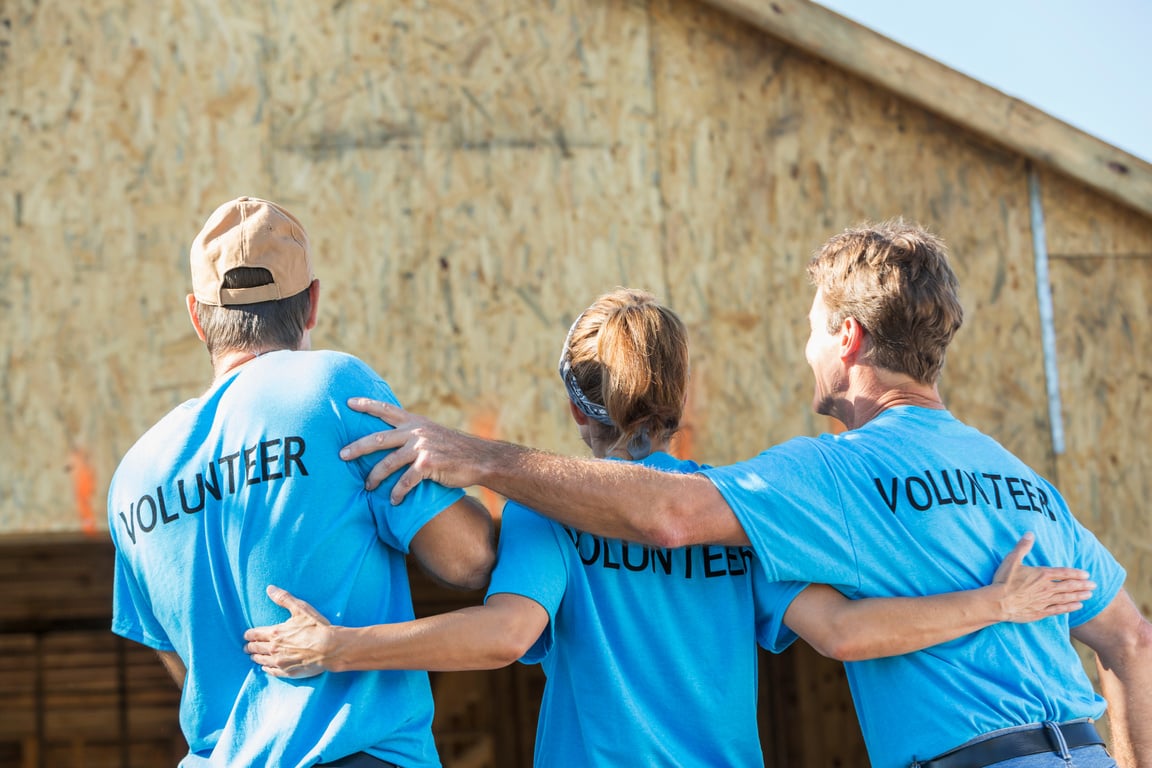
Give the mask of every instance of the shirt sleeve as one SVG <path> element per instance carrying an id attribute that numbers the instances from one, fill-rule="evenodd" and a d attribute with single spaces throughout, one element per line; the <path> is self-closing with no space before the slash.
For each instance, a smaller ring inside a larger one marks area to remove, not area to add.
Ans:
<path id="1" fill-rule="evenodd" d="M 837 479 L 828 466 L 816 440 L 808 438 L 796 438 L 766 451 L 754 458 L 731 465 L 703 470 L 703 474 L 715 485 L 741 524 L 770 581 L 794 581 L 831 584 L 850 596 L 859 591 L 861 580 L 853 536 L 846 519 Z"/>
<path id="2" fill-rule="evenodd" d="M 780 653 L 798 639 L 798 635 L 784 623 L 784 617 L 788 608 L 797 595 L 809 585 L 803 582 L 777 582 L 769 581 L 758 560 L 753 560 L 752 571 L 752 580 L 756 619 L 756 633 L 758 645 L 773 653 Z"/>
<path id="3" fill-rule="evenodd" d="M 423 481 L 410 491 L 399 504 L 393 505 L 390 500 L 391 491 L 407 467 L 403 467 L 389 476 L 375 489 L 367 494 L 367 500 L 375 521 L 379 538 L 394 549 L 407 553 L 412 539 L 425 524 L 465 495 L 463 490 L 449 488 L 428 480 Z M 365 436 L 391 429 L 388 424 L 374 416 L 353 411 L 340 401 L 336 406 L 345 425 L 348 443 Z M 374 374 L 367 366 L 363 366 L 363 380 L 353 383 L 347 381 L 341 382 L 347 391 L 395 405 L 401 405 L 386 382 Z M 361 481 L 366 481 L 372 469 L 387 453 L 382 451 L 361 457 L 349 463 L 352 470 Z"/>
<path id="4" fill-rule="evenodd" d="M 166 633 L 152 611 L 149 603 L 135 576 L 124 560 L 122 554 L 117 550 L 114 567 L 113 617 L 111 629 L 113 633 L 160 651 L 176 651 Z"/>
<path id="5" fill-rule="evenodd" d="M 1126 578 L 1126 571 L 1093 533 L 1077 521 L 1071 513 L 1067 512 L 1067 518 L 1070 522 L 1070 535 L 1074 542 L 1075 562 L 1073 566 L 1088 571 L 1089 577 L 1098 584 L 1090 598 L 1084 602 L 1082 608 L 1069 614 L 1069 627 L 1077 627 L 1094 618 L 1110 604 L 1122 588 Z M 1050 485 L 1047 490 L 1051 497 L 1062 499 Z"/>
<path id="6" fill-rule="evenodd" d="M 493 572 L 486 598 L 499 593 L 515 594 L 534 600 L 547 611 L 549 618 L 548 624 L 540 637 L 520 660 L 524 663 L 538 663 L 553 649 L 555 641 L 555 620 L 568 583 L 568 565 L 557 530 L 558 526 L 529 509 L 510 501 L 504 508 L 498 545 L 497 564 Z"/>

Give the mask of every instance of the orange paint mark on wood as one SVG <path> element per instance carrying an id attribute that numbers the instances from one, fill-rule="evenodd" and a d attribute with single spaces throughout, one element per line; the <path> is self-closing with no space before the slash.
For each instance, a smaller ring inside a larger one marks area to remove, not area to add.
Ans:
<path id="1" fill-rule="evenodd" d="M 77 447 L 70 450 L 68 466 L 71 474 L 76 508 L 82 532 L 93 535 L 96 531 L 95 515 L 92 503 L 96 488 L 95 473 L 85 452 Z"/>
<path id="2" fill-rule="evenodd" d="M 467 430 L 473 434 L 488 439 L 496 439 L 498 428 L 498 412 L 494 409 L 486 408 L 470 414 Z M 478 492 L 479 498 L 489 511 L 495 521 L 500 521 L 505 498 L 486 488 L 480 487 Z"/>

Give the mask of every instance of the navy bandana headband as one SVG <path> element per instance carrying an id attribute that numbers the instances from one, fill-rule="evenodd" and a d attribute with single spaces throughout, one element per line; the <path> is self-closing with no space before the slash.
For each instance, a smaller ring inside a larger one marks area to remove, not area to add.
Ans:
<path id="1" fill-rule="evenodd" d="M 581 313 L 570 328 L 564 342 L 559 362 L 559 372 L 571 400 L 582 413 L 604 425 L 615 428 L 615 425 L 609 416 L 606 408 L 602 405 L 592 402 L 585 394 L 579 386 L 571 369 L 570 346 L 571 339 L 577 325 L 585 314 Z"/>

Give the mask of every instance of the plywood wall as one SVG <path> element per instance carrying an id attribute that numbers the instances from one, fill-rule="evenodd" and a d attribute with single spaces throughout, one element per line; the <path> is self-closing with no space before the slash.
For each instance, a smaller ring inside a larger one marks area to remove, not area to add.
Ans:
<path id="1" fill-rule="evenodd" d="M 210 383 L 208 359 L 186 320 L 187 247 L 205 217 L 220 202 L 245 193 L 279 200 L 302 218 L 317 250 L 323 299 L 314 345 L 356 352 L 378 369 L 410 408 L 466 429 L 565 452 L 581 452 L 553 364 L 572 318 L 599 293 L 621 284 L 650 288 L 680 310 L 694 338 L 693 387 L 680 451 L 715 464 L 740 459 L 786 437 L 829 428 L 809 411 L 810 379 L 802 356 L 810 294 L 802 269 L 811 251 L 830 234 L 861 219 L 902 215 L 931 226 L 951 243 L 968 315 L 948 362 L 942 389 L 954 412 L 994 435 L 1064 487 L 1073 505 L 1130 570 L 1130 588 L 1147 613 L 1152 602 L 1152 519 L 1148 512 L 1149 301 L 1152 296 L 1152 221 L 1042 170 L 1067 451 L 1057 455 L 1051 441 L 1029 216 L 1028 165 L 1022 158 L 692 0 L 617 0 L 240 3 L 11 0 L 0 6 L 0 148 L 0 534 L 103 533 L 106 485 L 121 455 L 159 416 Z M 804 700 L 824 712 L 843 706 L 843 696 L 819 693 Z M 808 677 L 822 690 L 832 667 L 818 667 Z M 810 750 L 841 748 L 812 733 Z"/>
<path id="2" fill-rule="evenodd" d="M 1152 513 L 1146 503 L 1152 493 L 1152 452 L 1148 448 L 1152 427 L 1152 365 L 1147 354 L 1152 337 L 1152 222 L 1119 206 L 1103 204 L 1062 178 L 1048 174 L 1042 181 L 1047 213 L 1062 404 L 1068 443 L 1057 464 L 1058 481 L 1081 520 L 1103 540 L 1129 572 L 1128 586 L 1146 616 L 1152 615 Z"/>
<path id="3" fill-rule="evenodd" d="M 244 192 L 273 197 L 300 213 L 316 244 L 324 295 L 317 345 L 347 349 L 372 361 L 409 405 L 449 422 L 560 450 L 578 450 L 552 370 L 559 341 L 571 318 L 596 294 L 620 283 L 647 287 L 667 298 L 689 322 L 695 340 L 692 412 L 684 448 L 711 462 L 735 460 L 788 435 L 822 429 L 810 414 L 802 344 L 809 294 L 802 271 L 809 252 L 828 234 L 860 219 L 901 215 L 924 222 L 950 240 L 969 315 L 947 368 L 943 389 L 953 407 L 1053 474 L 1032 262 L 1025 163 L 1018 158 L 705 6 L 685 0 L 640 2 L 472 3 L 127 4 L 108 1 L 84 4 L 15 2 L 5 6 L 3 195 L 2 394 L 5 441 L 0 489 L 0 531 L 15 532 L 102 528 L 102 494 L 111 471 L 132 440 L 170 407 L 201 390 L 209 380 L 207 360 L 182 311 L 188 244 L 209 210 Z M 1044 184 L 1055 293 L 1107 314 L 1147 263 L 1149 222 L 1053 174 Z M 1144 324 L 1137 293 L 1132 317 L 1087 336 L 1094 348 L 1120 352 Z M 1094 413 L 1067 380 L 1069 418 Z M 1077 340 L 1065 332 L 1061 356 L 1077 371 Z M 1127 456 L 1143 455 L 1119 433 L 1108 433 Z M 1129 397 L 1141 394 L 1139 375 L 1127 375 Z"/>
<path id="4" fill-rule="evenodd" d="M 5 222 L 2 380 L 5 434 L 0 531 L 101 529 L 103 491 L 121 453 L 166 410 L 207 386 L 210 369 L 183 311 L 187 244 L 214 205 L 242 193 L 272 197 L 299 213 L 316 243 L 323 291 L 317 345 L 351 350 L 378 367 L 409 406 L 451 423 L 563 451 L 579 451 L 552 368 L 567 323 L 596 295 L 621 283 L 651 288 L 681 310 L 695 338 L 693 399 L 683 449 L 713 463 L 737 459 L 792 434 L 823 429 L 810 413 L 802 344 L 810 295 L 802 272 L 808 253 L 829 234 L 860 219 L 903 215 L 928 223 L 953 242 L 970 315 L 944 383 L 951 400 L 1032 460 L 1043 460 L 1043 366 L 1035 356 L 1009 361 L 999 350 L 1031 343 L 1036 322 L 1023 161 L 695 2 L 425 3 L 125 4 L 105 0 L 87 4 L 12 2 L 2 104 L 8 117 L 0 214 Z"/>
<path id="5" fill-rule="evenodd" d="M 1061 480 L 1147 583 L 1150 542 L 1136 501 L 1144 497 L 1141 405 L 1149 373 L 1138 352 L 1145 322 L 1150 223 L 1053 174 L 1044 179 L 1070 451 L 1056 458 L 1049 445 L 1024 161 L 706 7 L 685 0 L 644 3 L 335 3 L 261 4 L 12 2 L 5 6 L 3 192 L 0 196 L 4 347 L 0 363 L 5 441 L 0 472 L 0 531 L 101 530 L 103 490 L 119 456 L 159 415 L 208 384 L 208 363 L 183 314 L 187 245 L 207 212 L 226 198 L 248 193 L 279 199 L 303 217 L 317 247 L 324 294 L 316 344 L 352 350 L 376 365 L 410 406 L 455 424 L 559 450 L 577 451 L 551 367 L 567 322 L 596 294 L 620 283 L 649 287 L 668 299 L 688 320 L 695 340 L 693 404 L 682 449 L 713 462 L 734 460 L 792 434 L 823 429 L 807 409 L 808 383 L 801 352 L 809 293 L 802 278 L 806 256 L 826 235 L 856 220 L 901 214 L 927 223 L 951 241 L 970 315 L 946 370 L 944 390 L 952 407 Z"/>

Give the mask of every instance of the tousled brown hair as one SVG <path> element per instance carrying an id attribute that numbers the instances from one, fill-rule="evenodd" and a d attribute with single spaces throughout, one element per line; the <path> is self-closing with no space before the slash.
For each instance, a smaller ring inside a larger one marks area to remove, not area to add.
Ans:
<path id="1" fill-rule="evenodd" d="M 829 239 L 813 257 L 808 266 L 808 277 L 821 292 L 828 311 L 828 330 L 833 333 L 847 317 L 853 317 L 863 326 L 871 342 L 865 359 L 879 367 L 907 374 L 920 383 L 935 384 L 941 374 L 948 345 L 963 322 L 963 309 L 958 296 L 958 281 L 949 263 L 944 241 L 920 226 L 896 219 L 877 224 L 867 224 L 845 230 Z"/>

